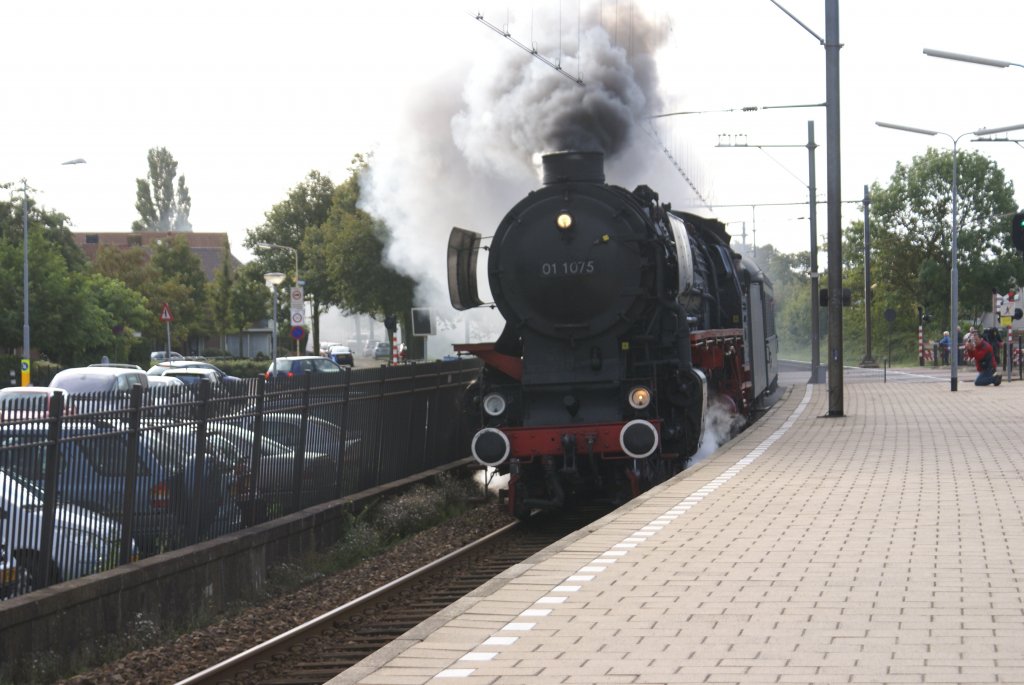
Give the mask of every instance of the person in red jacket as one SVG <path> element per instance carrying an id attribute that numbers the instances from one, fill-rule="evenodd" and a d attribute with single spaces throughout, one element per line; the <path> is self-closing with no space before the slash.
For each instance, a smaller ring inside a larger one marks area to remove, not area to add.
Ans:
<path id="1" fill-rule="evenodd" d="M 992 385 L 999 386 L 1002 379 L 1001 374 L 996 374 L 996 364 L 994 352 L 992 346 L 981 337 L 975 334 L 968 337 L 965 341 L 965 351 L 975 360 L 976 368 L 979 373 L 974 384 L 978 386 Z"/>

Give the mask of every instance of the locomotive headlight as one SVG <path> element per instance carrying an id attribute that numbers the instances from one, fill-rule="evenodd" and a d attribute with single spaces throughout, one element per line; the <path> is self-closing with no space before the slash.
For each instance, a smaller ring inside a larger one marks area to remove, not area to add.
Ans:
<path id="1" fill-rule="evenodd" d="M 651 393 L 648 388 L 641 386 L 637 386 L 629 392 L 628 400 L 631 407 L 638 410 L 647 408 L 651 401 Z"/>
<path id="2" fill-rule="evenodd" d="M 499 416 L 505 412 L 506 406 L 506 402 L 503 396 L 497 393 L 490 393 L 483 398 L 483 408 L 486 414 L 493 417 Z"/>
<path id="3" fill-rule="evenodd" d="M 562 212 L 557 216 L 556 220 L 556 224 L 560 230 L 567 230 L 571 228 L 573 224 L 573 219 L 571 215 L 566 212 Z"/>

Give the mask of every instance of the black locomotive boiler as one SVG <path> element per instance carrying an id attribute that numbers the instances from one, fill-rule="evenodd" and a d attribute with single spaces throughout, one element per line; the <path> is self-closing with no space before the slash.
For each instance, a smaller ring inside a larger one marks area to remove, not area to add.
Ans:
<path id="1" fill-rule="evenodd" d="M 522 199 L 501 221 L 490 243 L 487 272 L 494 303 L 506 324 L 495 342 L 455 345 L 457 352 L 474 354 L 483 361 L 480 377 L 470 389 L 466 406 L 477 426 L 471 445 L 475 460 L 508 476 L 507 504 L 521 518 L 535 509 L 559 508 L 580 499 L 623 501 L 681 471 L 701 445 L 709 407 L 717 403 L 744 423 L 778 380 L 772 285 L 755 264 L 732 251 L 723 223 L 673 210 L 645 185 L 631 191 L 604 182 L 603 154 L 569 151 L 543 157 L 543 186 Z M 453 306 L 460 311 L 481 305 L 475 281 L 480 234 L 455 227 L 448 245 L 449 288 Z"/>

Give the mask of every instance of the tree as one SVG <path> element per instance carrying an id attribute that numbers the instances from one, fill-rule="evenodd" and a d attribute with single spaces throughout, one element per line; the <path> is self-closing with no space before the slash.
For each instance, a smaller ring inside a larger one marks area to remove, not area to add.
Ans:
<path id="1" fill-rule="evenodd" d="M 242 332 L 260 320 L 270 318 L 270 294 L 264 282 L 262 275 L 263 271 L 258 262 L 250 262 L 239 269 L 232 282 L 230 294 L 230 304 L 228 322 L 232 329 L 239 332 L 239 345 L 238 356 L 243 356 L 242 343 Z"/>
<path id="2" fill-rule="evenodd" d="M 213 329 L 222 338 L 220 347 L 224 347 L 223 337 L 230 327 L 231 291 L 234 278 L 231 267 L 230 241 L 225 237 L 223 248 L 223 260 L 221 268 L 215 276 L 212 287 L 208 289 L 209 295 L 210 313 Z"/>
<path id="3" fill-rule="evenodd" d="M 925 337 L 938 337 L 942 330 L 955 330 L 950 318 L 952 198 L 952 152 L 929 149 L 924 155 L 915 157 L 910 165 L 898 163 L 888 185 L 873 184 L 870 193 L 872 312 L 875 316 L 890 308 L 898 313 L 894 328 L 897 336 L 916 337 L 918 305 L 935 317 Z M 957 206 L 960 323 L 964 327 L 990 308 L 993 287 L 1003 293 L 1012 283 L 1024 283 L 1024 268 L 1010 244 L 1008 217 L 1016 211 L 1013 185 L 994 161 L 980 153 L 958 151 Z M 859 295 L 853 311 L 847 311 L 851 341 L 863 336 L 863 223 L 858 221 L 846 229 L 844 237 L 845 285 Z M 880 326 L 875 326 L 873 338 L 888 334 Z"/>
<path id="4" fill-rule="evenodd" d="M 385 263 L 384 254 L 389 230 L 387 226 L 358 208 L 360 175 L 367 169 L 365 157 L 357 156 L 353 163 L 352 175 L 335 190 L 329 218 L 318 229 L 308 232 L 306 238 L 307 249 L 311 252 L 314 245 L 319 248 L 319 268 L 323 270 L 325 288 L 323 295 L 326 301 L 355 313 L 371 314 L 383 322 L 384 315 L 395 314 L 399 316 L 402 329 L 409 332 L 411 312 L 414 300 L 415 282 L 409 277 L 399 273 Z M 404 335 L 403 339 L 412 341 L 412 335 Z"/>
<path id="5" fill-rule="evenodd" d="M 183 237 L 176 235 L 173 239 L 160 241 L 152 251 L 151 262 L 156 274 L 154 283 L 150 286 L 149 305 L 155 317 L 159 315 L 162 303 L 166 302 L 171 305 L 174 318 L 172 333 L 175 344 L 191 350 L 196 339 L 205 336 L 212 328 L 206 307 L 206 281 L 199 258 L 194 254 Z"/>
<path id="6" fill-rule="evenodd" d="M 305 285 L 305 296 L 312 301 L 312 326 L 314 347 L 319 350 L 319 316 L 322 308 L 327 309 L 323 299 L 324 276 L 319 270 L 311 268 L 308 257 L 323 248 L 318 244 L 304 247 L 304 239 L 308 231 L 319 226 L 327 219 L 331 206 L 334 185 L 330 178 L 312 170 L 303 181 L 289 191 L 287 199 L 274 205 L 265 215 L 266 221 L 260 226 L 249 230 L 244 245 L 250 249 L 255 249 L 257 243 L 264 242 L 295 248 L 303 268 L 302 275 Z M 291 274 L 294 270 L 294 255 L 288 250 L 271 250 L 260 255 L 259 262 L 270 270 Z"/>
<path id="7" fill-rule="evenodd" d="M 794 254 L 780 253 L 771 244 L 757 247 L 756 252 L 745 245 L 733 245 L 734 250 L 755 261 L 767 275 L 773 286 L 775 305 L 776 328 L 782 349 L 787 355 L 798 356 L 811 348 L 811 321 L 810 258 L 809 252 Z M 825 318 L 821 317 L 818 324 L 824 328 Z M 825 338 L 819 329 L 819 341 Z"/>
<path id="8" fill-rule="evenodd" d="M 189 219 L 191 201 L 184 175 L 177 178 L 177 188 L 175 192 L 175 179 L 177 172 L 177 163 L 167 149 L 162 147 L 149 150 L 147 157 L 149 169 L 147 179 L 137 179 L 137 197 L 136 206 L 141 218 L 132 223 L 132 231 L 177 232 L 187 232 L 193 230 Z"/>

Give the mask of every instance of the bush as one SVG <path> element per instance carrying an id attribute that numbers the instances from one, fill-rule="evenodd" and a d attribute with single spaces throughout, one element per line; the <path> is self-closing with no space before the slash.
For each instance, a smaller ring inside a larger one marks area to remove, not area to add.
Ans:
<path id="1" fill-rule="evenodd" d="M 227 374 L 241 378 L 248 378 L 260 376 L 267 370 L 269 362 L 249 359 L 226 359 L 222 360 L 217 360 L 213 362 Z"/>
<path id="2" fill-rule="evenodd" d="M 466 510 L 470 500 L 477 492 L 479 486 L 470 479 L 462 479 L 443 473 L 432 485 L 416 485 L 406 492 L 377 502 L 362 511 L 359 515 L 350 518 L 343 539 L 328 550 L 324 560 L 325 566 L 331 568 L 347 568 L 366 558 L 376 555 L 403 539 L 440 523 Z"/>
<path id="3" fill-rule="evenodd" d="M 21 385 L 20 376 L 21 358 L 10 355 L 0 355 L 0 386 Z M 62 367 L 57 364 L 44 360 L 34 360 L 31 364 L 31 384 L 38 386 L 47 386 L 52 378 Z"/>

